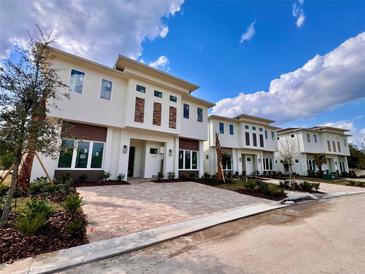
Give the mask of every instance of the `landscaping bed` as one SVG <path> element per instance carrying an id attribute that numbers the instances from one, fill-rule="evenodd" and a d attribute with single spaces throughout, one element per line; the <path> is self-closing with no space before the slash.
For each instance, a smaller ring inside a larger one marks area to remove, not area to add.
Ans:
<path id="1" fill-rule="evenodd" d="M 320 183 L 315 182 L 301 181 L 295 180 L 292 182 L 289 181 L 291 180 L 283 180 L 285 181 L 280 181 L 280 188 L 287 190 L 297 191 L 304 192 L 322 194 L 326 194 L 323 192 L 319 191 L 320 185 Z"/>
<path id="2" fill-rule="evenodd" d="M 126 181 L 113 180 L 110 180 L 106 181 L 93 181 L 81 182 L 77 182 L 75 183 L 75 187 L 79 187 L 94 186 L 100 186 L 117 185 L 128 185 L 130 184 Z"/>
<path id="3" fill-rule="evenodd" d="M 50 184 L 46 178 L 37 178 L 29 187 L 26 192 L 17 190 L 15 197 L 12 202 L 11 210 L 7 224 L 0 228 L 0 263 L 8 262 L 40 254 L 80 245 L 88 243 L 86 232 L 87 220 L 82 211 L 82 198 L 78 195 L 72 182 L 68 179 L 64 179 Z M 7 186 L 0 186 L 0 214 L 7 192 Z"/>

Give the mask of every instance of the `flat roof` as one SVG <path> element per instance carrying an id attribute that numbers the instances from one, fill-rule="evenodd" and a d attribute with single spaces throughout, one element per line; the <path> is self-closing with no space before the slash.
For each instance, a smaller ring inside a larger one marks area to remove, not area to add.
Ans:
<path id="1" fill-rule="evenodd" d="M 299 128 L 301 127 L 295 128 L 285 128 L 278 130 L 278 133 L 296 132 L 299 131 L 311 131 L 316 132 L 320 131 L 325 132 L 331 132 L 336 131 L 342 133 L 349 131 L 350 130 L 335 127 L 321 126 L 313 126 L 315 127 L 303 128 Z"/>

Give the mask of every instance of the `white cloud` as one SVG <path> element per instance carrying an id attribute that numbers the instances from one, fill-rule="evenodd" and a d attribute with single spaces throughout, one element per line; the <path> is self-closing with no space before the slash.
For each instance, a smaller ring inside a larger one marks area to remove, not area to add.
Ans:
<path id="1" fill-rule="evenodd" d="M 292 14 L 296 19 L 296 25 L 299 29 L 304 24 L 305 18 L 303 6 L 304 4 L 304 0 L 297 0 L 297 1 L 293 3 Z"/>
<path id="2" fill-rule="evenodd" d="M 252 22 L 247 28 L 246 32 L 243 32 L 241 36 L 240 43 L 243 43 L 244 41 L 248 41 L 252 39 L 255 33 L 255 27 L 254 29 L 255 22 Z"/>
<path id="3" fill-rule="evenodd" d="M 18 0 L 3 0 L 1 5 L 0 14 L 1 35 L 0 46 L 0 57 L 8 54 L 11 47 L 16 43 L 21 44 L 28 41 L 27 29 L 36 34 L 35 24 L 38 24 L 45 33 L 53 32 L 56 42 L 55 46 L 62 49 L 105 64 L 111 65 L 118 53 L 134 58 L 141 55 L 143 41 L 166 37 L 169 28 L 161 22 L 162 17 L 171 17 L 179 11 L 184 0 L 157 0 L 151 1 L 147 0 L 127 1 L 112 0 L 104 1 L 81 0 L 75 1 L 39 0 L 28 1 Z"/>
<path id="4" fill-rule="evenodd" d="M 313 117 L 322 111 L 341 104 L 364 97 L 365 97 L 365 32 L 346 41 L 334 50 L 323 56 L 317 55 L 302 67 L 294 71 L 281 75 L 279 79 L 272 80 L 268 92 L 264 91 L 258 91 L 250 94 L 242 93 L 233 98 L 226 98 L 219 101 L 213 109 L 212 113 L 229 116 L 234 116 L 241 113 L 246 113 L 270 118 L 279 122 L 286 122 L 301 118 L 306 118 Z"/>
<path id="5" fill-rule="evenodd" d="M 157 69 L 164 70 L 169 70 L 168 63 L 169 65 L 169 61 L 167 57 L 162 55 L 157 59 L 149 64 L 149 66 L 150 66 Z"/>
<path id="6" fill-rule="evenodd" d="M 351 131 L 347 132 L 351 135 L 349 138 L 349 142 L 354 144 L 358 146 L 360 146 L 365 143 L 365 128 L 359 129 L 356 127 L 353 120 L 344 120 L 342 121 L 330 122 L 323 124 L 323 126 L 327 126 L 336 127 L 349 130 Z"/>

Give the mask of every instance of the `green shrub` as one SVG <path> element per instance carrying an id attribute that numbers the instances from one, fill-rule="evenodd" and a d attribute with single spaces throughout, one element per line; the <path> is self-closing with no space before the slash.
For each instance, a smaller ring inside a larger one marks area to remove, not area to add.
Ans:
<path id="1" fill-rule="evenodd" d="M 101 173 L 100 178 L 99 176 L 100 181 L 106 182 L 104 181 L 106 181 L 110 178 L 111 174 L 110 172 L 107 172 L 103 170 Z"/>
<path id="2" fill-rule="evenodd" d="M 312 183 L 305 181 L 302 182 L 298 184 L 300 185 L 298 185 L 301 190 L 309 192 L 310 191 L 314 188 L 313 187 Z"/>
<path id="3" fill-rule="evenodd" d="M 243 184 L 244 188 L 250 191 L 254 191 L 256 187 L 256 183 L 255 181 L 247 180 L 248 181 L 244 181 Z"/>
<path id="4" fill-rule="evenodd" d="M 266 194 L 276 199 L 281 199 L 285 197 L 286 197 L 286 195 L 285 191 L 281 188 L 273 186 L 269 187 L 267 192 Z"/>
<path id="5" fill-rule="evenodd" d="M 264 194 L 268 194 L 269 192 L 269 185 L 267 183 L 260 181 L 256 181 L 256 184 L 259 191 Z"/>
<path id="6" fill-rule="evenodd" d="M 7 194 L 9 190 L 9 187 L 5 185 L 0 185 L 0 197 L 5 197 Z"/>
<path id="7" fill-rule="evenodd" d="M 167 176 L 169 177 L 167 178 L 171 180 L 175 178 L 175 172 L 168 172 Z"/>
<path id="8" fill-rule="evenodd" d="M 320 187 L 320 183 L 312 183 L 313 189 L 316 191 L 318 191 Z"/>
<path id="9" fill-rule="evenodd" d="M 117 180 L 120 181 L 124 180 L 125 176 L 126 175 L 121 173 L 117 176 Z"/>
<path id="10" fill-rule="evenodd" d="M 84 228 L 84 221 L 79 219 L 75 219 L 77 220 L 74 220 L 68 224 L 67 224 L 65 228 L 65 232 L 71 236 L 76 236 L 80 234 Z"/>
<path id="11" fill-rule="evenodd" d="M 26 203 L 24 207 L 20 211 L 20 213 L 15 222 L 15 226 L 22 231 L 25 235 L 31 235 L 35 234 L 38 230 L 40 228 L 46 223 L 48 219 L 54 212 L 53 208 L 48 202 L 44 200 L 32 199 Z"/>
<path id="12" fill-rule="evenodd" d="M 286 189 L 290 189 L 290 181 L 288 180 L 283 180 L 285 181 L 280 181 L 280 182 L 279 184 L 280 188 Z"/>
<path id="13" fill-rule="evenodd" d="M 47 190 L 48 186 L 47 178 L 45 177 L 38 177 L 30 183 L 29 189 L 29 193 L 32 195 L 37 195 L 43 193 Z"/>
<path id="14" fill-rule="evenodd" d="M 164 174 L 162 172 L 158 172 L 157 177 L 158 181 L 160 181 L 164 178 Z"/>
<path id="15" fill-rule="evenodd" d="M 67 211 L 71 213 L 75 213 L 80 210 L 80 209 L 83 204 L 83 199 L 76 194 L 71 194 L 67 196 L 62 204 L 66 211 Z"/>

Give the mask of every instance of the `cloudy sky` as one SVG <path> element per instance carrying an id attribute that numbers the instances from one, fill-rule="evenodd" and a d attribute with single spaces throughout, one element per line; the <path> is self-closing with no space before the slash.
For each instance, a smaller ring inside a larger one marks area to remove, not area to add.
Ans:
<path id="1" fill-rule="evenodd" d="M 360 144 L 365 134 L 365 1 L 307 1 L 303 0 L 255 2 L 251 1 L 214 1 L 148 0 L 143 1 L 115 0 L 102 1 L 90 0 L 37 0 L 33 1 L 15 0 L 0 0 L 0 58 L 12 57 L 14 47 L 27 45 L 28 32 L 35 33 L 35 23 L 46 33 L 52 32 L 57 47 L 112 67 L 118 53 L 125 55 L 198 84 L 201 88 L 194 94 L 217 104 L 211 111 L 216 114 L 231 116 L 244 113 L 275 119 L 278 126 L 298 126 L 331 125 L 350 129 L 353 135 L 352 142 Z"/>

